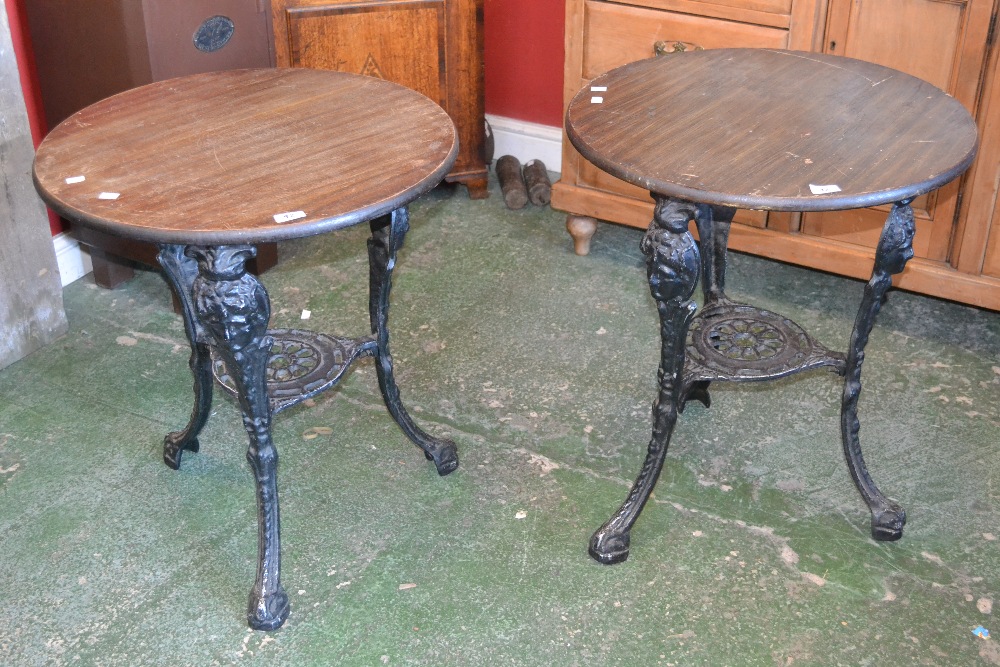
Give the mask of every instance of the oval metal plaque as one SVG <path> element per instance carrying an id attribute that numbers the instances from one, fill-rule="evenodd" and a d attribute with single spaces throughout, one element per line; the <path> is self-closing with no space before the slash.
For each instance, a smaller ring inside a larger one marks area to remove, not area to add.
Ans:
<path id="1" fill-rule="evenodd" d="M 235 24 L 228 16 L 216 15 L 205 20 L 196 31 L 193 37 L 194 44 L 197 49 L 204 52 L 214 52 L 224 47 L 233 36 L 235 29 Z"/>

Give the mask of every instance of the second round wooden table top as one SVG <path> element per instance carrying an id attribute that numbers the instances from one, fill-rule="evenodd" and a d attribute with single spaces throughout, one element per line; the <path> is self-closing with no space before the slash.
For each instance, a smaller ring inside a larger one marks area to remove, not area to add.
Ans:
<path id="1" fill-rule="evenodd" d="M 217 245 L 272 241 L 320 233 L 368 220 L 403 206 L 435 186 L 449 171 L 457 155 L 457 135 L 452 121 L 438 105 L 412 90 L 375 78 L 329 71 L 301 69 L 262 69 L 206 73 L 154 83 L 107 98 L 70 117 L 50 132 L 37 151 L 34 170 L 35 183 L 46 202 L 64 217 L 115 235 L 162 243 Z"/>
<path id="2" fill-rule="evenodd" d="M 799 211 L 832 210 L 872 206 L 914 197 L 951 181 L 971 164 L 977 145 L 976 125 L 963 105 L 934 86 L 897 70 L 854 59 L 805 52 L 759 49 L 721 49 L 672 54 L 629 64 L 597 77 L 572 100 L 565 118 L 569 138 L 583 156 L 610 174 L 658 194 L 705 203 L 752 209 Z"/>

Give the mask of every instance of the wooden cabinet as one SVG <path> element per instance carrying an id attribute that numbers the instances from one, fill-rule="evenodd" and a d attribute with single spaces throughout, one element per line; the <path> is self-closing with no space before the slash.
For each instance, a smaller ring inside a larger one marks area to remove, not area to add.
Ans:
<path id="1" fill-rule="evenodd" d="M 89 2 L 67 2 L 63 0 L 29 0 L 23 4 L 33 45 L 43 109 L 49 129 L 81 109 L 104 98 L 140 85 L 184 75 L 218 70 L 272 66 L 269 17 L 264 0 L 190 0 L 180 3 L 169 0 L 93 0 Z M 132 261 L 155 266 L 157 249 L 153 244 L 124 240 L 80 227 L 73 227 L 75 237 L 91 250 L 96 284 L 113 289 L 133 276 Z M 259 244 L 254 269 L 258 273 L 274 265 L 278 258 L 275 244 Z"/>
<path id="2" fill-rule="evenodd" d="M 471 198 L 485 198 L 487 194 L 487 168 L 485 160 L 485 126 L 482 53 L 483 27 L 483 0 L 272 0 L 272 16 L 277 66 L 306 67 L 350 72 L 378 77 L 410 87 L 440 104 L 455 122 L 459 134 L 460 152 L 455 165 L 446 180 L 466 184 Z"/>
<path id="3" fill-rule="evenodd" d="M 961 180 L 919 198 L 913 205 L 917 219 L 916 257 L 895 283 L 902 288 L 1000 310 L 1000 234 L 991 234 L 991 220 L 1000 222 L 997 191 L 1000 180 L 1000 78 L 993 42 L 1000 0 L 752 0 L 629 0 L 622 2 L 567 0 L 565 91 L 566 102 L 593 77 L 627 62 L 675 50 L 728 47 L 765 47 L 809 50 L 848 56 L 887 65 L 930 81 L 961 101 L 975 117 L 980 130 L 980 155 Z M 730 237 L 730 248 L 855 277 L 869 277 L 875 248 L 887 210 L 865 210 L 801 214 L 740 211 Z M 553 191 L 552 206 L 570 214 L 568 225 L 583 229 L 583 237 L 593 229 L 590 218 L 646 228 L 653 207 L 648 193 L 611 177 L 585 161 L 564 141 L 563 174 Z"/>

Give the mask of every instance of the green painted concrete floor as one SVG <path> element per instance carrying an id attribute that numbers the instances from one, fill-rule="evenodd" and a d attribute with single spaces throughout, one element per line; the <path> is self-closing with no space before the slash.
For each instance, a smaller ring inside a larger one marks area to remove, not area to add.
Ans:
<path id="1" fill-rule="evenodd" d="M 462 467 L 442 479 L 384 412 L 371 360 L 362 361 L 337 388 L 276 418 L 285 584 L 294 605 L 287 625 L 273 634 L 248 631 L 243 617 L 256 563 L 256 508 L 236 402 L 218 393 L 199 454 L 187 454 L 176 473 L 161 463 L 161 437 L 186 422 L 192 400 L 186 339 L 160 275 L 148 271 L 119 291 L 98 290 L 87 277 L 64 290 L 71 332 L 49 347 L 0 372 L 0 590 L 5 620 L 0 625 L 0 665 L 949 665 L 1000 664 L 997 640 L 973 636 L 977 625 L 1000 632 L 993 610 L 1000 580 L 1000 315 L 893 291 L 869 342 L 861 401 L 862 439 L 872 474 L 883 490 L 906 506 L 909 522 L 900 543 L 876 543 L 869 538 L 869 514 L 848 475 L 839 443 L 839 378 L 823 371 L 768 384 L 714 386 L 712 409 L 693 403 L 680 418 L 657 491 L 633 531 L 630 560 L 603 567 L 586 556 L 588 536 L 617 508 L 639 468 L 649 435 L 659 349 L 657 320 L 638 249 L 640 230 L 602 224 L 589 257 L 574 256 L 559 213 L 539 207 L 507 212 L 495 186 L 489 201 L 469 201 L 463 189 L 439 189 L 412 207 L 412 229 L 398 264 L 390 320 L 398 377 L 409 410 L 426 429 L 457 441 Z M 346 337 L 367 332 L 365 225 L 344 232 L 283 244 L 281 264 L 264 277 L 274 306 L 273 326 L 302 327 L 301 310 L 313 311 L 308 326 Z M 737 254 L 730 260 L 730 295 L 789 316 L 833 349 L 845 349 L 863 283 Z"/>

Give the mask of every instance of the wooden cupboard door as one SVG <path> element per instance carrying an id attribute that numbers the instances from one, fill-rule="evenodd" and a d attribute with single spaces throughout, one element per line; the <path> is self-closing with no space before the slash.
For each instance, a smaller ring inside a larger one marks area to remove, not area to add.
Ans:
<path id="1" fill-rule="evenodd" d="M 288 43 L 275 46 L 279 65 L 334 70 L 373 76 L 398 83 L 421 93 L 448 109 L 446 70 L 446 10 L 444 0 L 399 0 L 387 2 L 314 3 L 286 8 L 283 16 L 275 18 L 284 21 L 287 27 L 283 34 Z"/>
<path id="2" fill-rule="evenodd" d="M 975 116 L 982 77 L 988 51 L 988 34 L 994 0 L 880 0 L 873 2 L 858 0 L 830 0 L 824 52 L 861 59 L 891 67 L 926 80 L 954 96 Z M 912 204 L 916 218 L 915 256 L 939 261 L 948 261 L 955 230 L 961 184 L 959 180 L 916 199 Z M 853 211 L 803 214 L 801 232 L 870 247 L 875 247 L 888 212 L 888 206 Z"/>
<path id="3" fill-rule="evenodd" d="M 960 271 L 974 274 L 978 273 L 995 278 L 1000 278 L 1000 54 L 994 49 L 982 100 L 980 114 L 980 147 L 977 159 L 969 173 L 968 195 L 963 205 L 965 222 L 959 252 L 955 254 L 955 266 Z M 1000 28 L 1000 19 L 994 19 L 998 22 L 994 29 Z"/>

